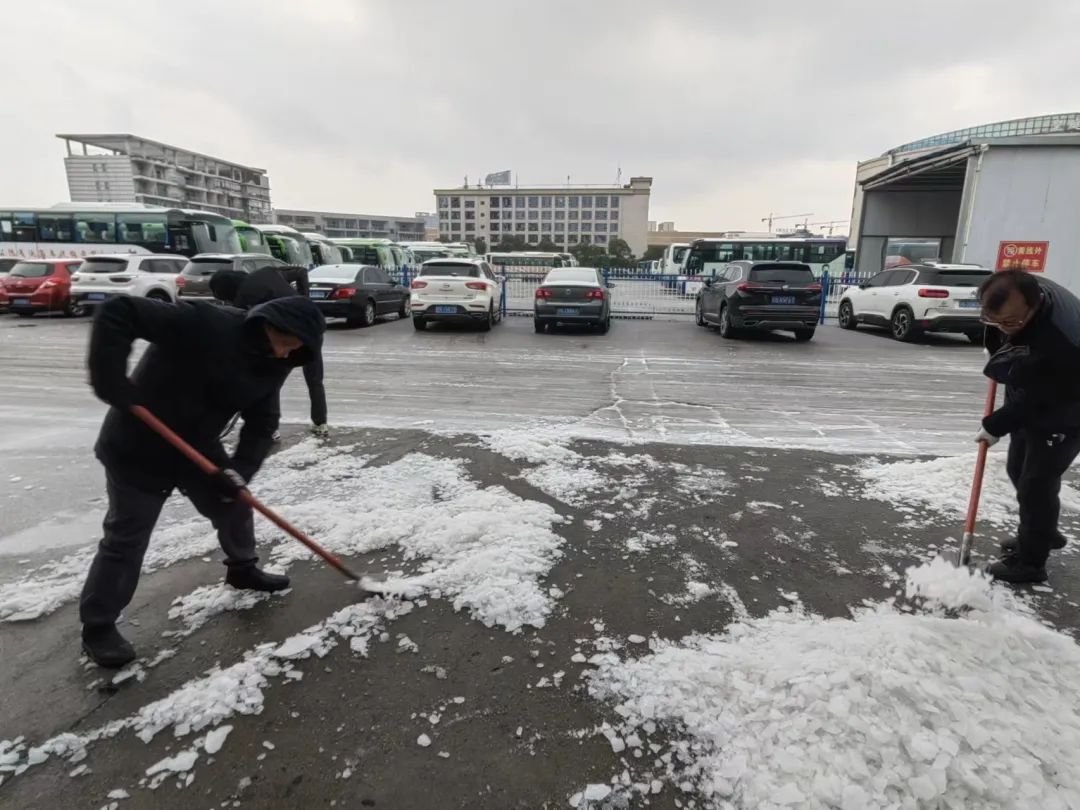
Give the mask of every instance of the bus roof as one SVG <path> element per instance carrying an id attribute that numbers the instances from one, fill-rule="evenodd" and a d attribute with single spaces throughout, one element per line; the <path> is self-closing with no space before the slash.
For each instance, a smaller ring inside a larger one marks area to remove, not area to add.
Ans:
<path id="1" fill-rule="evenodd" d="M 339 244 L 347 246 L 392 245 L 394 244 L 392 240 L 384 238 L 333 238 L 329 240 L 335 244 Z"/>
<path id="2" fill-rule="evenodd" d="M 707 243 L 755 242 L 786 243 L 827 242 L 848 242 L 845 237 L 820 237 L 816 236 L 800 237 L 792 237 L 788 236 L 780 237 L 746 237 L 740 236 L 727 238 L 715 237 L 702 238 L 693 240 L 692 245 Z"/>
<path id="3" fill-rule="evenodd" d="M 137 203 L 112 203 L 92 202 L 88 203 L 64 202 L 48 207 L 0 206 L 0 210 L 24 213 L 53 213 L 57 212 L 84 213 L 174 213 L 224 224 L 232 224 L 232 220 L 223 215 L 195 209 L 185 209 L 148 205 Z"/>
<path id="4" fill-rule="evenodd" d="M 309 241 L 329 243 L 332 241 L 329 238 L 322 234 L 314 232 L 302 232 L 301 235 L 305 237 Z"/>
<path id="5" fill-rule="evenodd" d="M 303 234 L 297 230 L 289 226 L 273 224 L 256 224 L 252 226 L 263 233 L 276 235 L 289 236 L 295 238 L 304 238 Z"/>
<path id="6" fill-rule="evenodd" d="M 543 257 L 541 258 L 557 257 L 561 258 L 564 254 L 553 252 L 527 251 L 494 251 L 487 254 L 490 256 L 511 256 L 534 257 Z"/>

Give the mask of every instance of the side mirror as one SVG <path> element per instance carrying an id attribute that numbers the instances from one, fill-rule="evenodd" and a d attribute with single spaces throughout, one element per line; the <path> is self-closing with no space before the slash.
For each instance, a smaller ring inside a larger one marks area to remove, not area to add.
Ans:
<path id="1" fill-rule="evenodd" d="M 870 285 L 868 283 L 864 282 L 858 285 L 858 289 L 863 290 L 868 289 Z"/>

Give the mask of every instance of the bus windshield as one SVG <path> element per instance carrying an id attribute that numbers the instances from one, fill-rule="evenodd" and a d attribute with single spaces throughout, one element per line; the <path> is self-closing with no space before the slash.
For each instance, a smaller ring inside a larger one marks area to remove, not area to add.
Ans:
<path id="1" fill-rule="evenodd" d="M 242 252 L 270 254 L 268 247 L 261 232 L 252 226 L 248 225 L 235 225 Z"/>

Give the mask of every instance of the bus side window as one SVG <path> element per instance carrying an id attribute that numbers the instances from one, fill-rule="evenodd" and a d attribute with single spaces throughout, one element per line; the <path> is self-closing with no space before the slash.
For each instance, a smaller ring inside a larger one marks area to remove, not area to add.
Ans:
<path id="1" fill-rule="evenodd" d="M 14 241 L 19 242 L 33 242 L 37 241 L 37 229 L 36 216 L 32 213 L 16 213 L 12 215 L 13 219 Z"/>
<path id="2" fill-rule="evenodd" d="M 76 241 L 93 244 L 110 244 L 116 242 L 116 218 L 114 214 L 92 213 L 76 213 L 74 216 L 76 236 Z"/>

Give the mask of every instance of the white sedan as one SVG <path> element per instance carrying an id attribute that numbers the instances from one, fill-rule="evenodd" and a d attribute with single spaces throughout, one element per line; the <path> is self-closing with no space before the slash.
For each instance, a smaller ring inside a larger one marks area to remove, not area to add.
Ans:
<path id="1" fill-rule="evenodd" d="M 475 322 L 484 331 L 490 330 L 502 318 L 503 287 L 485 260 L 468 258 L 438 258 L 424 262 L 411 285 L 410 309 L 415 330 L 424 330 L 429 322 Z"/>

